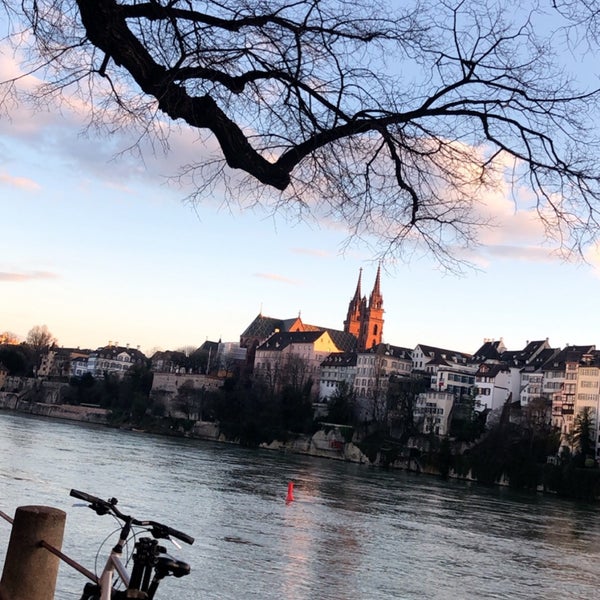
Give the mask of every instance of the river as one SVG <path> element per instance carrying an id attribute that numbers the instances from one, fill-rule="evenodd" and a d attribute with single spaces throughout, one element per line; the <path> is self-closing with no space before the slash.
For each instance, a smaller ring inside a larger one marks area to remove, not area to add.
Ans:
<path id="1" fill-rule="evenodd" d="M 600 597 L 600 509 L 596 506 L 418 475 L 326 460 L 199 441 L 164 437 L 0 412 L 0 510 L 12 515 L 17 506 L 33 504 L 50 505 L 68 512 L 63 551 L 93 570 L 100 545 L 115 528 L 110 516 L 100 517 L 67 495 L 72 487 L 106 498 L 116 496 L 123 511 L 169 524 L 196 537 L 195 545 L 169 551 L 192 566 L 192 574 L 179 580 L 170 578 L 162 582 L 158 597 L 198 600 L 282 599 L 485 599 L 590 599 Z M 59 572 L 56 600 L 75 600 L 84 583 L 83 577 L 63 563 Z M 9 524 L 0 519 L 0 563 L 10 536 Z M 294 481 L 294 501 L 286 503 L 287 485 Z M 103 558 L 115 539 L 110 538 L 101 549 Z"/>

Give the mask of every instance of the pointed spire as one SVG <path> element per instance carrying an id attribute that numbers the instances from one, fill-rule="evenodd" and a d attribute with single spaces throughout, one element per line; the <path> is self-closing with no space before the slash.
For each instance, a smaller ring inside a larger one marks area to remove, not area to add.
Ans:
<path id="1" fill-rule="evenodd" d="M 362 268 L 360 268 L 355 294 L 349 303 L 347 317 L 344 323 L 344 331 L 358 337 L 360 326 L 360 317 L 363 301 L 361 298 L 361 288 Z"/>
<path id="2" fill-rule="evenodd" d="M 374 295 L 376 293 L 380 295 L 380 275 L 381 263 L 379 263 L 377 271 L 376 278 L 373 290 Z"/>
<path id="3" fill-rule="evenodd" d="M 356 290 L 354 296 L 353 301 L 358 303 L 361 299 L 361 286 L 362 270 L 362 266 L 359 270 L 359 275 Z"/>
<path id="4" fill-rule="evenodd" d="M 373 289 L 370 296 L 369 301 L 369 306 L 374 307 L 380 309 L 383 304 L 383 300 L 380 288 L 380 279 L 381 261 L 378 266 L 376 278 Z"/>

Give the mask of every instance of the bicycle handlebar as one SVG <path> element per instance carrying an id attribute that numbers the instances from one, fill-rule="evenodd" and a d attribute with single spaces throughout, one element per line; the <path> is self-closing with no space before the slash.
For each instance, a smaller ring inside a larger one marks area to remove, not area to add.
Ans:
<path id="1" fill-rule="evenodd" d="M 105 500 L 78 490 L 71 489 L 70 496 L 83 500 L 99 515 L 103 515 L 110 512 L 123 521 L 129 521 L 131 525 L 135 525 L 147 528 L 154 538 L 168 539 L 170 537 L 176 538 L 190 545 L 194 543 L 194 538 L 185 533 L 155 521 L 148 520 L 142 521 L 126 515 L 119 510 L 116 506 L 118 502 L 116 498 L 112 498 Z"/>

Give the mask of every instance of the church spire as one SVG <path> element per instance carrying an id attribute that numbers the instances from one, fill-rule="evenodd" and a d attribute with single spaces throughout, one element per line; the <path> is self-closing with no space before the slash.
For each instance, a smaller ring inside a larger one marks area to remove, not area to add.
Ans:
<path id="1" fill-rule="evenodd" d="M 383 317 L 383 297 L 381 291 L 381 264 L 379 264 L 373 289 L 370 295 L 368 306 L 365 299 L 362 304 L 360 318 L 360 325 L 357 346 L 359 350 L 367 350 L 376 346 L 382 342 L 384 320 Z"/>
<path id="2" fill-rule="evenodd" d="M 344 322 L 344 331 L 353 335 L 358 338 L 360 330 L 361 312 L 361 308 L 363 301 L 361 297 L 361 288 L 362 268 L 360 268 L 355 294 L 349 303 L 346 320 Z"/>
<path id="3" fill-rule="evenodd" d="M 382 309 L 383 305 L 383 299 L 380 288 L 380 275 L 381 263 L 378 266 L 376 278 L 373 289 L 370 296 L 369 301 L 369 307 L 378 310 Z"/>
<path id="4" fill-rule="evenodd" d="M 362 294 L 361 289 L 362 267 L 359 270 L 359 275 L 356 290 L 354 295 L 353 302 L 358 303 L 356 304 L 360 303 L 361 298 Z"/>

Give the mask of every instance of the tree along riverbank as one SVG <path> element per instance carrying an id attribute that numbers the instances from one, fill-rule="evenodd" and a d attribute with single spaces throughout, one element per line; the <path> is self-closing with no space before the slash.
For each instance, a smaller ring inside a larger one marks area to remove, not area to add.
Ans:
<path id="1" fill-rule="evenodd" d="M 382 468 L 406 470 L 440 477 L 471 481 L 483 485 L 500 485 L 532 492 L 554 494 L 562 497 L 588 501 L 600 500 L 600 471 L 595 462 L 586 461 L 577 455 L 563 455 L 550 462 L 543 460 L 547 455 L 547 441 L 534 437 L 524 441 L 518 428 L 509 423 L 500 423 L 475 443 L 468 444 L 432 436 L 418 436 L 407 439 L 404 443 L 379 434 L 370 435 L 360 438 L 352 428 L 341 425 L 325 424 L 312 434 L 289 433 L 284 440 L 275 439 L 254 444 L 259 447 L 275 451 L 296 453 L 315 457 L 352 462 Z M 0 398 L 0 409 L 38 416 L 107 426 L 157 434 L 245 445 L 242 440 L 227 436 L 215 422 L 199 421 L 167 417 L 149 417 L 132 423 L 120 417 L 116 420 L 110 410 L 94 406 L 57 404 L 53 405 L 20 399 L 14 394 L 1 393 Z"/>

